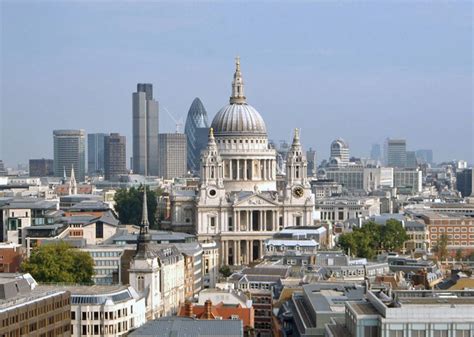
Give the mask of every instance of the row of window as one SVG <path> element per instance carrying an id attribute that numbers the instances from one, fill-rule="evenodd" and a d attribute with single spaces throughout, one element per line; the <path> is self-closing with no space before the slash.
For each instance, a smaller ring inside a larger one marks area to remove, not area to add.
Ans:
<path id="1" fill-rule="evenodd" d="M 98 311 L 89 312 L 87 311 L 81 312 L 81 317 L 83 321 L 88 320 L 102 320 L 115 319 L 123 317 L 126 317 L 128 314 L 128 308 L 124 308 L 116 311 L 104 311 L 106 312 Z M 76 312 L 72 310 L 71 315 L 71 320 L 75 320 L 76 318 Z M 130 313 L 134 314 L 133 313 L 133 306 L 130 306 Z"/>
<path id="2" fill-rule="evenodd" d="M 452 234 L 447 234 L 448 239 L 452 239 L 454 237 L 454 239 L 467 239 L 467 234 L 456 234 L 453 236 Z M 438 238 L 438 235 L 436 234 L 432 234 L 431 237 L 431 239 L 436 239 Z M 469 237 L 469 239 L 474 239 L 474 234 L 470 234 Z M 441 234 L 439 237 L 440 238 L 441 238 Z"/>
<path id="3" fill-rule="evenodd" d="M 446 230 L 446 232 L 474 232 L 474 227 L 468 227 L 470 228 L 464 227 L 447 227 Z M 431 232 L 436 232 L 438 231 L 438 227 L 431 227 Z M 439 228 L 439 232 L 445 232 L 445 228 L 441 227 Z"/>
<path id="4" fill-rule="evenodd" d="M 121 254 L 121 252 L 115 251 L 106 251 L 104 252 L 89 252 L 89 253 L 93 258 L 96 257 L 119 257 Z"/>
<path id="5" fill-rule="evenodd" d="M 93 325 L 81 325 L 81 335 L 98 335 L 111 334 L 115 334 L 128 331 L 129 326 L 133 328 L 133 319 L 130 319 L 130 326 L 127 321 L 116 323 L 118 324 L 102 325 L 95 324 Z M 71 334 L 74 334 L 74 327 L 75 326 L 71 325 Z"/>
<path id="6" fill-rule="evenodd" d="M 425 331 L 427 330 L 414 330 L 410 331 L 410 336 L 413 337 L 427 337 L 431 335 Z M 390 330 L 388 336 L 391 337 L 405 337 L 409 335 L 406 335 L 404 330 Z M 450 336 L 457 337 L 470 337 L 470 330 L 456 330 L 454 334 Z M 449 335 L 449 331 L 447 330 L 434 330 L 432 336 L 435 337 L 448 337 Z"/>

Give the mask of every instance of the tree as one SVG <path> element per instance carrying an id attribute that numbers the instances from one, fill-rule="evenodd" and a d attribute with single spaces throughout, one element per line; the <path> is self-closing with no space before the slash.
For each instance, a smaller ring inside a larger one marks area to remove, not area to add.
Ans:
<path id="1" fill-rule="evenodd" d="M 345 234 L 341 234 L 338 238 L 338 246 L 347 254 L 353 255 L 357 253 L 357 244 L 354 237 L 353 233 L 343 233 Z"/>
<path id="2" fill-rule="evenodd" d="M 143 190 L 143 186 L 140 186 L 138 189 L 133 187 L 129 189 L 119 189 L 115 195 L 114 199 L 115 203 L 115 211 L 118 213 L 119 219 L 123 224 L 132 224 L 139 225 L 142 220 Z M 151 190 L 147 188 L 147 196 L 148 218 L 151 227 L 155 227 L 157 224 L 156 214 L 157 206 L 157 192 Z"/>
<path id="3" fill-rule="evenodd" d="M 456 250 L 456 253 L 455 258 L 457 261 L 461 261 L 463 257 L 462 250 L 461 248 L 460 248 Z"/>
<path id="4" fill-rule="evenodd" d="M 224 277 L 226 278 L 230 276 L 231 274 L 232 276 L 232 271 L 231 271 L 229 266 L 227 265 L 222 265 L 224 266 L 220 267 L 219 271 L 223 276 Z"/>
<path id="5" fill-rule="evenodd" d="M 448 239 L 447 235 L 443 233 L 440 238 L 436 246 L 436 250 L 437 254 L 439 260 L 442 261 L 446 259 L 448 255 L 447 244 L 448 246 Z"/>
<path id="6" fill-rule="evenodd" d="M 93 267 L 94 263 L 92 258 L 87 252 L 83 252 L 70 246 L 70 245 L 62 241 L 60 242 L 42 245 L 34 249 L 31 254 L 30 258 L 24 260 L 20 267 L 22 272 L 30 273 L 38 282 L 57 283 L 73 283 L 92 284 Z"/>
<path id="7" fill-rule="evenodd" d="M 408 240 L 408 236 L 405 230 L 400 222 L 394 219 L 388 219 L 384 227 L 382 225 L 381 236 L 381 241 L 380 239 L 382 249 L 389 251 L 397 250 L 403 247 L 404 242 Z"/>
<path id="8" fill-rule="evenodd" d="M 395 250 L 400 249 L 408 238 L 405 230 L 399 221 L 393 220 L 388 220 L 385 226 L 380 225 L 370 221 L 362 225 L 362 228 L 356 228 L 350 233 L 340 234 L 338 241 L 338 246 L 343 249 L 347 254 L 350 250 L 351 255 L 371 259 L 375 257 L 378 251 L 383 250 Z"/>

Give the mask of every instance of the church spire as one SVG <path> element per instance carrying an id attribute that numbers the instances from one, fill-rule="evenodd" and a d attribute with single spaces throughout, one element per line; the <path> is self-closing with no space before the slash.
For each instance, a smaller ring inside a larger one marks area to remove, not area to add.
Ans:
<path id="1" fill-rule="evenodd" d="M 71 171 L 69 185 L 69 192 L 70 196 L 71 194 L 73 195 L 77 194 L 77 183 L 75 178 L 74 167 L 72 164 Z"/>
<path id="2" fill-rule="evenodd" d="M 246 104 L 246 98 L 244 94 L 244 85 L 240 68 L 240 58 L 238 55 L 236 58 L 236 69 L 234 75 L 234 79 L 232 83 L 232 95 L 230 98 L 230 104 Z"/>
<path id="3" fill-rule="evenodd" d="M 145 234 L 148 234 L 149 224 L 148 215 L 147 202 L 147 198 L 146 185 L 144 185 L 143 206 L 142 204 L 142 216 L 141 225 L 144 229 Z"/>

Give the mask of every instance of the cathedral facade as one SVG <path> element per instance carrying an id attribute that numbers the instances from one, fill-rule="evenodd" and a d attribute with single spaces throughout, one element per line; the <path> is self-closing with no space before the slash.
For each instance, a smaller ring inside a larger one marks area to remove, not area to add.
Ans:
<path id="1" fill-rule="evenodd" d="M 307 161 L 300 142 L 299 130 L 295 129 L 293 140 L 286 162 L 286 171 L 283 184 L 277 185 L 276 151 L 269 146 L 266 126 L 264 120 L 257 110 L 248 104 L 244 92 L 244 84 L 240 67 L 240 61 L 237 57 L 232 89 L 232 93 L 229 103 L 220 110 L 212 121 L 207 148 L 202 152 L 200 165 L 201 179 L 198 192 L 192 201 L 173 203 L 173 226 L 175 230 L 181 225 L 186 225 L 183 220 L 177 221 L 180 214 L 185 214 L 192 206 L 193 212 L 195 232 L 200 242 L 215 241 L 219 245 L 220 265 L 236 265 L 247 264 L 263 256 L 263 245 L 264 241 L 283 228 L 293 226 L 307 226 L 313 224 L 312 218 L 314 206 L 314 199 L 307 176 Z"/>

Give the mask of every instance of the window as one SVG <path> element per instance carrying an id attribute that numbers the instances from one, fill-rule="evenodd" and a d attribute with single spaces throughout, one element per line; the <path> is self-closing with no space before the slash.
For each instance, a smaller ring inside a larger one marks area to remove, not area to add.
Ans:
<path id="1" fill-rule="evenodd" d="M 141 275 L 137 277 L 137 287 L 139 292 L 143 292 L 144 290 L 144 276 Z"/>
<path id="2" fill-rule="evenodd" d="M 469 337 L 470 335 L 470 330 L 459 330 L 459 329 L 455 331 L 455 337 Z"/>
<path id="3" fill-rule="evenodd" d="M 103 222 L 99 221 L 97 222 L 96 223 L 96 238 L 103 238 Z"/>
<path id="4" fill-rule="evenodd" d="M 390 330 L 389 333 L 389 337 L 404 337 L 404 331 L 402 330 Z"/>
<path id="5" fill-rule="evenodd" d="M 434 337 L 448 337 L 448 330 L 435 330 L 433 336 Z"/>
<path id="6" fill-rule="evenodd" d="M 75 311 L 72 311 L 71 314 L 71 320 L 75 320 Z"/>
<path id="7" fill-rule="evenodd" d="M 426 337 L 426 333 L 425 330 L 413 330 L 411 334 L 411 337 Z"/>
<path id="8" fill-rule="evenodd" d="M 228 230 L 230 231 L 234 231 L 233 224 L 233 219 L 232 217 L 228 217 Z"/>
<path id="9" fill-rule="evenodd" d="M 86 312 L 82 312 L 82 320 L 87 320 L 87 313 Z"/>
<path id="10" fill-rule="evenodd" d="M 210 222 L 210 227 L 213 228 L 214 228 L 216 223 L 216 219 L 215 217 L 211 217 L 209 218 Z"/>

